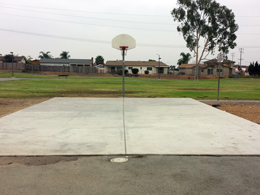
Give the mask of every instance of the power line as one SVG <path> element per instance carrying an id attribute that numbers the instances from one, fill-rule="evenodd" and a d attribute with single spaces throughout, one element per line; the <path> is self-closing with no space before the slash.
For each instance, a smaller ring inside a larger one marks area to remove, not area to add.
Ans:
<path id="1" fill-rule="evenodd" d="M 114 26 L 108 25 L 91 24 L 89 23 L 75 22 L 60 20 L 55 19 L 51 19 L 35 17 L 26 16 L 20 15 L 10 14 L 0 13 L 2 15 L 7 15 L 19 17 L 23 17 L 27 18 L 36 19 L 52 21 L 68 23 L 79 24 L 86 25 L 99 26 L 115 28 L 131 29 L 138 30 L 155 31 L 161 31 L 168 32 L 177 33 L 179 32 L 175 32 L 171 30 L 152 29 L 137 28 L 131 27 Z"/>
<path id="2" fill-rule="evenodd" d="M 108 19 L 100 18 L 88 17 L 84 16 L 80 16 L 64 14 L 53 13 L 49 12 L 39 11 L 24 9 L 19 8 L 15 8 L 3 6 L 0 5 L 0 7 L 4 7 L 5 8 L 19 10 L 32 12 L 48 14 L 63 16 L 73 17 L 80 18 L 84 18 L 94 20 L 113 21 L 116 22 L 133 23 L 145 24 L 160 25 L 167 25 L 169 26 L 178 25 L 180 24 L 166 23 L 158 23 L 144 22 L 136 21 L 120 20 Z M 260 25 L 251 25 L 245 24 L 247 25 L 238 25 L 240 26 L 244 26 L 251 27 L 260 26 Z"/>
<path id="3" fill-rule="evenodd" d="M 53 35 L 38 33 L 29 32 L 13 30 L 9 29 L 6 29 L 0 28 L 0 31 L 2 31 L 16 33 L 30 35 L 46 37 L 61 39 L 76 41 L 80 41 L 89 42 L 105 44 L 111 44 L 111 42 L 109 41 L 99 40 L 87 39 L 71 37 L 63 36 Z M 152 47 L 169 48 L 188 48 L 186 47 L 181 45 L 177 45 L 161 44 L 156 44 L 142 43 L 138 43 L 138 46 L 145 47 Z M 260 46 L 246 46 L 243 48 L 260 48 Z"/>
<path id="4" fill-rule="evenodd" d="M 80 12 L 85 13 L 100 14 L 117 15 L 133 16 L 142 17 L 168 17 L 170 16 L 162 15 L 146 15 L 130 14 L 115 13 L 101 12 L 86 11 L 78 10 L 63 9 L 57 8 L 50 8 L 46 7 L 30 6 L 19 5 L 9 4 L 2 3 L 0 4 L 12 6 L 27 7 L 42 9 L 57 10 L 63 11 Z"/>
<path id="5" fill-rule="evenodd" d="M 144 15 L 138 14 L 127 14 L 117 13 L 101 12 L 88 11 L 78 10 L 65 9 L 57 8 L 44 7 L 34 6 L 30 6 L 26 5 L 28 6 L 17 4 L 12 4 L 0 3 L 0 4 L 9 6 L 28 7 L 40 9 L 57 10 L 64 11 L 77 12 L 88 13 L 97 14 L 101 14 L 118 15 L 134 16 L 143 17 L 170 17 L 167 15 L 148 15 L 142 14 Z M 260 15 L 258 16 L 234 16 L 237 17 L 250 17 L 248 18 L 256 17 L 260 17 Z"/>
<path id="6" fill-rule="evenodd" d="M 83 18 L 95 20 L 112 21 L 118 22 L 131 23 L 149 24 L 164 25 L 169 25 L 173 26 L 174 25 L 179 25 L 177 24 L 156 23 L 144 22 L 134 21 L 130 21 L 116 20 L 100 18 L 88 17 L 83 16 L 79 16 L 63 14 L 53 13 L 49 12 L 39 11 L 24 9 L 16 8 L 12 8 L 4 6 L 0 6 L 0 7 L 4 7 L 5 8 L 18 10 L 34 12 L 39 13 L 49 14 L 63 16 L 74 17 L 79 18 Z"/>
<path id="7" fill-rule="evenodd" d="M 96 43 L 107 44 L 111 44 L 111 41 L 98 40 L 88 39 L 79 38 L 63 36 L 53 35 L 38 33 L 29 32 L 13 30 L 9 29 L 6 29 L 0 28 L 0 31 L 2 31 L 16 33 L 30 35 L 45 37 L 47 37 L 61 39 L 76 41 L 80 41 Z M 145 47 L 159 47 L 176 48 L 186 48 L 185 46 L 175 45 L 157 44 L 151 44 L 143 43 L 139 43 L 138 46 Z"/>
<path id="8" fill-rule="evenodd" d="M 19 15 L 12 14 L 0 13 L 2 15 L 8 15 L 18 17 L 22 17 L 34 19 L 46 20 L 51 21 L 60 22 L 76 24 L 87 25 L 98 26 L 114 28 L 118 28 L 129 29 L 137 30 L 154 31 L 168 32 L 175 33 L 180 33 L 172 30 L 155 29 L 136 28 L 132 27 L 128 27 L 116 26 L 106 25 L 94 24 L 88 23 L 76 22 L 60 20 L 54 19 L 50 19 L 44 18 L 34 17 Z M 260 33 L 237 33 L 237 34 L 254 35 L 260 35 Z"/>

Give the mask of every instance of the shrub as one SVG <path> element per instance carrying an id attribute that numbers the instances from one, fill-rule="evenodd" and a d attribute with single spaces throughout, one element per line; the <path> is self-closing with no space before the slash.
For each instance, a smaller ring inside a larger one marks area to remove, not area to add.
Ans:
<path id="1" fill-rule="evenodd" d="M 121 70 L 117 71 L 118 76 L 119 75 L 122 75 L 123 71 Z M 125 70 L 125 74 L 129 73 L 128 72 L 128 70 Z"/>
<path id="2" fill-rule="evenodd" d="M 139 70 L 140 69 L 134 68 L 132 69 L 131 70 L 133 74 L 138 74 Z"/>
<path id="3" fill-rule="evenodd" d="M 146 73 L 144 74 L 149 74 L 149 71 L 147 70 L 143 71 Z"/>

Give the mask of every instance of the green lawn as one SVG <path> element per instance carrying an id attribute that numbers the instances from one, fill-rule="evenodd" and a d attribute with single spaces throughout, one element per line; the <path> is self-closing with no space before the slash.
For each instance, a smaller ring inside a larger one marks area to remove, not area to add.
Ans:
<path id="1" fill-rule="evenodd" d="M 41 97 L 122 97 L 122 78 L 118 77 L 83 77 L 71 76 L 67 79 L 58 79 L 56 75 L 39 75 L 19 74 L 15 74 L 16 77 L 25 77 L 34 78 L 34 79 L 0 82 L 0 98 L 18 98 Z M 196 82 L 192 80 L 163 80 L 136 78 L 125 78 L 125 85 L 126 97 L 188 97 L 198 99 L 216 99 L 217 95 L 217 79 L 201 80 Z M 220 95 L 220 99 L 235 99 L 260 100 L 260 79 L 246 79 L 221 79 Z M 9 73 L 4 73 L 0 72 L 0 77 L 10 77 Z"/>

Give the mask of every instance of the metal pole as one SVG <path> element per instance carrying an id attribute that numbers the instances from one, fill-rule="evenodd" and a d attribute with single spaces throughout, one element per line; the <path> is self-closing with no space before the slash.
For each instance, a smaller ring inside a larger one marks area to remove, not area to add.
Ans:
<path id="1" fill-rule="evenodd" d="M 157 54 L 158 56 L 159 62 L 158 75 L 158 80 L 160 80 L 160 59 L 161 59 L 159 54 Z"/>
<path id="2" fill-rule="evenodd" d="M 13 66 L 13 52 L 9 52 L 12 54 L 12 77 L 14 77 Z"/>
<path id="3" fill-rule="evenodd" d="M 218 67 L 219 65 L 218 70 L 218 90 L 217 101 L 219 101 L 219 95 L 220 81 L 220 63 L 222 62 L 219 62 L 219 63 Z"/>
<path id="4" fill-rule="evenodd" d="M 161 59 L 159 55 L 159 81 L 160 79 L 160 59 Z"/>
<path id="5" fill-rule="evenodd" d="M 123 97 L 125 97 L 125 86 L 124 88 L 125 82 L 124 84 L 125 78 L 125 49 L 122 50 L 123 62 L 123 68 L 122 72 L 123 78 L 123 87 L 122 85 L 123 91 Z"/>

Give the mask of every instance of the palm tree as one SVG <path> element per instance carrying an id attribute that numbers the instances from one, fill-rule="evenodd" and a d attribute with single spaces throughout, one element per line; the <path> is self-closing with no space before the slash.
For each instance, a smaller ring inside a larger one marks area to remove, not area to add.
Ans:
<path id="1" fill-rule="evenodd" d="M 39 55 L 40 60 L 41 59 L 48 59 L 52 58 L 51 53 L 50 55 L 50 51 L 46 52 L 46 53 L 42 51 L 39 53 L 42 55 Z"/>
<path id="2" fill-rule="evenodd" d="M 66 51 L 62 51 L 62 53 L 60 55 L 61 59 L 69 59 L 70 57 L 70 55 L 67 55 L 70 53 Z"/>
<path id="3" fill-rule="evenodd" d="M 34 59 L 30 56 L 31 55 L 27 56 L 26 61 L 32 61 Z"/>
<path id="4" fill-rule="evenodd" d="M 183 51 L 180 55 L 182 56 L 182 58 L 178 60 L 177 64 L 179 65 L 183 64 L 187 64 L 192 57 L 191 56 L 188 52 L 186 55 Z"/>

